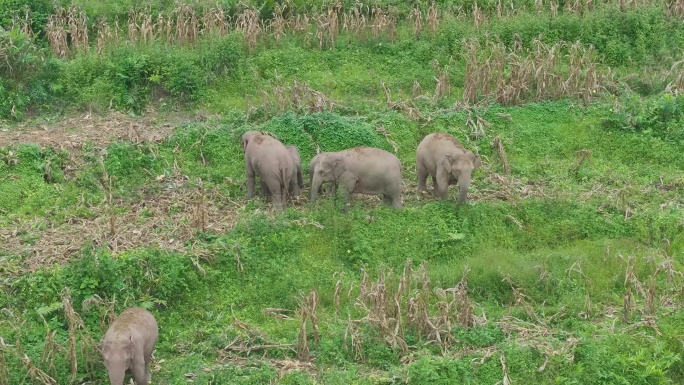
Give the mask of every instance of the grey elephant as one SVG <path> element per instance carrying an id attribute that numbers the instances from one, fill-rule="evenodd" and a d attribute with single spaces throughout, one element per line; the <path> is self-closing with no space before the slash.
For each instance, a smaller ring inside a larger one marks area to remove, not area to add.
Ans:
<path id="1" fill-rule="evenodd" d="M 355 193 L 372 194 L 383 194 L 385 202 L 396 208 L 401 208 L 402 168 L 399 159 L 394 155 L 382 149 L 367 147 L 357 147 L 346 150 L 320 154 L 313 167 L 313 177 L 311 187 L 311 200 L 313 204 L 316 200 L 321 183 L 328 182 L 338 183 L 346 193 L 347 202 L 351 199 L 351 194 Z"/>
<path id="2" fill-rule="evenodd" d="M 292 176 L 290 184 L 290 189 L 292 192 L 293 196 L 300 196 L 300 189 L 304 188 L 303 175 L 303 171 L 301 165 L 301 157 L 297 146 L 290 145 L 286 147 L 292 158 L 294 164 Z"/>
<path id="3" fill-rule="evenodd" d="M 262 134 L 257 131 L 249 131 L 242 135 L 242 143 L 245 154 L 245 160 L 247 179 L 247 198 L 252 199 L 255 194 L 255 176 L 259 177 L 262 194 L 272 196 L 274 210 L 284 210 L 294 169 L 294 162 L 287 148 L 278 140 L 270 136 Z"/>
<path id="4" fill-rule="evenodd" d="M 481 157 L 464 148 L 464 147 L 455 137 L 447 133 L 433 133 L 426 136 L 417 147 L 417 166 L 418 190 L 426 190 L 426 182 L 428 175 L 432 178 L 435 198 L 442 199 L 447 199 L 449 185 L 457 183 L 459 188 L 459 203 L 465 203 L 472 175 L 473 170 L 481 166 Z"/>
<path id="5" fill-rule="evenodd" d="M 309 166 L 310 186 L 313 184 L 314 170 L 318 163 L 322 158 L 324 153 L 325 154 L 329 154 L 327 152 L 323 152 L 316 155 L 311 159 Z M 336 194 L 337 184 L 336 180 L 331 183 L 332 185 L 332 192 L 333 196 Z M 318 194 L 322 194 L 323 190 L 323 188 L 322 184 L 320 185 L 318 189 Z"/>
<path id="6" fill-rule="evenodd" d="M 151 313 L 139 307 L 132 307 L 121 313 L 111 324 L 103 339 L 103 356 L 105 365 L 107 369 L 111 385 L 124 385 L 125 372 L 129 371 L 137 385 L 148 385 L 151 380 L 150 364 L 151 356 L 158 338 L 158 325 Z"/>

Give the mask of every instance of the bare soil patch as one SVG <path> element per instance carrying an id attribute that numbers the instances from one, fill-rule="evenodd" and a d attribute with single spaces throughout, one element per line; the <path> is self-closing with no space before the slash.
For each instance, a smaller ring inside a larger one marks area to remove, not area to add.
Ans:
<path id="1" fill-rule="evenodd" d="M 136 143 L 143 142 L 159 142 L 168 137 L 176 128 L 179 122 L 193 118 L 187 114 L 176 113 L 163 115 L 154 111 L 141 117 L 133 117 L 114 110 L 104 115 L 100 115 L 88 113 L 82 115 L 57 118 L 53 121 L 45 120 L 25 122 L 12 127 L 0 125 L 0 147 L 22 144 L 36 144 L 42 147 L 51 147 L 58 150 L 66 150 L 72 153 L 79 153 L 88 142 L 98 147 L 105 147 L 114 142 L 124 140 Z"/>
<path id="2" fill-rule="evenodd" d="M 9 218 L 8 223 L 0 228 L 0 239 L 5 239 L 1 248 L 12 254 L 24 255 L 25 269 L 32 271 L 51 266 L 68 263 L 73 255 L 77 255 L 85 245 L 106 246 L 115 254 L 138 248 L 153 247 L 180 252 L 190 252 L 195 255 L 207 256 L 206 250 L 196 250 L 192 241 L 198 231 L 225 233 L 237 223 L 240 204 L 227 198 L 216 188 L 207 189 L 187 186 L 187 179 L 180 176 L 171 181 L 163 181 L 163 186 L 173 186 L 134 203 L 106 203 L 89 208 L 93 215 L 89 218 L 73 217 L 63 224 L 57 224 L 44 218 L 34 219 Z"/>

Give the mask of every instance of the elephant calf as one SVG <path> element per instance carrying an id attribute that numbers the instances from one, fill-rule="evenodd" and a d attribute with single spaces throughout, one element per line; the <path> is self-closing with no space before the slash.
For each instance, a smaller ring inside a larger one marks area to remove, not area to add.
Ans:
<path id="1" fill-rule="evenodd" d="M 294 162 L 287 148 L 278 140 L 270 136 L 262 134 L 257 131 L 249 131 L 242 135 L 242 144 L 245 154 L 245 159 L 247 179 L 247 198 L 252 199 L 255 194 L 255 177 L 259 176 L 262 193 L 270 192 L 275 210 L 284 210 L 294 168 Z"/>
<path id="2" fill-rule="evenodd" d="M 293 169 L 292 178 L 290 184 L 290 189 L 295 197 L 300 195 L 300 189 L 304 187 L 303 176 L 303 171 L 301 165 L 301 157 L 297 147 L 298 146 L 290 145 L 286 147 L 292 158 L 293 162 Z"/>
<path id="3" fill-rule="evenodd" d="M 458 183 L 459 189 L 459 203 L 465 203 L 473 170 L 482 165 L 480 157 L 469 151 L 454 137 L 447 133 L 433 133 L 426 136 L 417 147 L 417 166 L 418 186 L 419 190 L 426 190 L 426 181 L 429 174 L 431 176 L 435 193 L 433 194 L 439 199 L 447 199 L 449 185 Z"/>
<path id="4" fill-rule="evenodd" d="M 130 372 L 137 385 L 148 385 L 151 380 L 151 373 L 149 367 L 152 353 L 158 338 L 158 326 L 152 314 L 139 307 L 132 307 L 120 314 L 111 324 L 103 339 L 103 356 L 105 365 L 107 369 L 111 385 L 123 385 L 126 371 Z"/>
<path id="5" fill-rule="evenodd" d="M 321 183 L 328 182 L 338 183 L 347 192 L 347 201 L 351 198 L 351 193 L 376 194 L 383 194 L 385 202 L 390 204 L 396 208 L 401 208 L 402 168 L 399 159 L 394 155 L 386 151 L 377 148 L 363 147 L 357 147 L 337 152 L 323 153 L 319 154 L 317 161 L 313 166 L 311 190 L 311 201 L 315 203 Z"/>

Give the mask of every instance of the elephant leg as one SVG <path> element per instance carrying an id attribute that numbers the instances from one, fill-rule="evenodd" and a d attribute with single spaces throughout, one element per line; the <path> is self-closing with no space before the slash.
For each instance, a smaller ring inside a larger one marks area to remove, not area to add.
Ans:
<path id="1" fill-rule="evenodd" d="M 290 190 L 292 191 L 292 195 L 293 197 L 297 197 L 299 196 L 301 192 L 296 178 L 293 178 L 290 183 Z"/>
<path id="2" fill-rule="evenodd" d="M 433 188 L 435 191 L 436 193 L 437 187 L 437 180 L 435 176 L 431 176 Z"/>
<path id="3" fill-rule="evenodd" d="M 143 359 L 135 359 L 131 364 L 130 371 L 135 383 L 138 385 L 148 385 L 147 375 L 146 370 Z M 149 368 L 146 369 L 149 370 Z"/>
<path id="4" fill-rule="evenodd" d="M 267 197 L 271 194 L 270 193 L 268 186 L 264 181 L 260 181 L 260 192 L 263 197 Z"/>
<path id="5" fill-rule="evenodd" d="M 343 211 L 347 211 L 347 206 L 352 203 L 352 195 L 356 188 L 359 179 L 354 176 L 346 176 L 342 178 L 341 177 L 339 183 L 341 183 L 344 197 L 343 201 L 344 205 Z"/>
<path id="6" fill-rule="evenodd" d="M 426 186 L 426 182 L 428 174 L 428 173 L 424 165 L 422 165 L 419 161 L 419 163 L 417 167 L 418 187 L 419 192 L 420 191 L 424 191 L 427 189 Z M 434 177 L 433 179 L 433 184 L 434 182 Z"/>
<path id="7" fill-rule="evenodd" d="M 300 189 L 303 189 L 304 187 L 303 174 L 301 169 L 300 167 L 297 171 L 297 184 Z"/>
<path id="8" fill-rule="evenodd" d="M 277 178 L 273 178 L 273 180 L 266 182 L 270 191 L 272 199 L 273 206 L 276 211 L 282 211 L 286 206 L 285 200 L 284 193 L 281 188 L 280 182 Z"/>
<path id="9" fill-rule="evenodd" d="M 255 174 L 254 170 L 251 165 L 247 161 L 246 163 L 247 187 L 247 198 L 250 199 L 254 198 L 255 192 Z"/>

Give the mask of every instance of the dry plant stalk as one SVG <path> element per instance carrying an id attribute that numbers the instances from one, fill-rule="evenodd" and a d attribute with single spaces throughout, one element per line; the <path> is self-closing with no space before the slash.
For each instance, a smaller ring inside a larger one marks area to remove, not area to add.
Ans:
<path id="1" fill-rule="evenodd" d="M 336 2 L 338 3 L 328 5 L 326 12 L 321 14 L 314 18 L 317 28 L 316 35 L 318 42 L 319 49 L 322 49 L 327 46 L 334 49 L 339 32 L 339 18 L 338 16 L 339 12 L 342 8 L 342 2 Z"/>
<path id="2" fill-rule="evenodd" d="M 84 326 L 83 322 L 79 315 L 75 312 L 68 287 L 65 287 L 62 292 L 62 296 L 65 315 L 68 321 L 69 328 L 68 335 L 68 354 L 70 359 L 72 375 L 71 378 L 71 382 L 74 382 L 77 374 L 78 363 L 76 345 L 76 334 L 77 330 L 83 328 Z"/>
<path id="3" fill-rule="evenodd" d="M 413 100 L 394 102 L 391 99 L 391 93 L 388 87 L 384 81 L 381 81 L 381 87 L 382 87 L 386 97 L 386 103 L 387 107 L 394 110 L 406 112 L 409 118 L 415 120 L 421 118 L 422 116 L 419 109 L 414 104 Z M 414 82 L 414 90 L 416 89 L 415 85 L 418 82 Z"/>
<path id="4" fill-rule="evenodd" d="M 435 33 L 439 25 L 440 19 L 440 12 L 438 8 L 433 1 L 428 8 L 426 14 L 426 23 L 430 32 Z"/>
<path id="5" fill-rule="evenodd" d="M 41 353 L 40 363 L 42 367 L 47 367 L 46 370 L 52 373 L 55 373 L 55 369 L 54 362 L 55 353 L 59 354 L 61 349 L 60 350 L 60 345 L 55 342 L 55 338 L 57 330 L 50 331 L 49 327 L 45 321 L 46 331 L 45 343 L 42 354 Z"/>
<path id="6" fill-rule="evenodd" d="M 20 18 L 17 14 L 12 16 L 12 28 L 17 28 L 30 39 L 33 39 L 34 35 L 31 24 L 32 20 L 30 16 L 30 11 L 27 7 L 24 11 L 24 16 Z"/>
<path id="7" fill-rule="evenodd" d="M 193 221 L 195 229 L 198 231 L 204 232 L 206 231 L 205 212 L 205 192 L 203 183 L 201 178 L 198 178 L 198 189 L 196 195 L 197 196 L 196 201 Z"/>
<path id="8" fill-rule="evenodd" d="M 22 365 L 28 370 L 29 377 L 38 383 L 44 385 L 57 385 L 57 381 L 44 372 L 33 363 L 29 357 L 24 353 L 21 361 Z"/>
<path id="9" fill-rule="evenodd" d="M 436 82 L 436 86 L 434 95 L 433 99 L 435 102 L 440 99 L 450 94 L 450 82 L 448 72 L 448 67 L 445 65 L 444 69 L 440 68 L 438 60 L 433 60 L 432 64 L 433 68 L 437 73 L 437 76 L 434 78 Z"/>
<path id="10" fill-rule="evenodd" d="M 466 277 L 468 272 L 467 267 L 462 279 L 455 287 L 447 289 L 438 288 L 432 289 L 427 273 L 427 268 L 424 262 L 416 271 L 412 267 L 412 261 L 408 260 L 400 276 L 396 276 L 391 272 L 381 271 L 374 282 L 363 270 L 353 305 L 362 312 L 361 318 L 353 319 L 349 315 L 345 337 L 345 342 L 351 337 L 351 348 L 358 357 L 363 355 L 360 337 L 362 325 L 377 331 L 387 345 L 402 355 L 407 355 L 411 349 L 405 339 L 406 330 L 410 330 L 417 334 L 425 344 L 438 344 L 444 353 L 456 342 L 450 331 L 456 323 L 466 328 L 474 324 L 473 307 L 467 293 Z"/>
<path id="11" fill-rule="evenodd" d="M 9 349 L 10 346 L 5 344 L 1 336 L 0 339 L 0 385 L 9 385 L 9 369 L 6 360 L 5 355 L 5 351 Z"/>
<path id="12" fill-rule="evenodd" d="M 503 167 L 504 174 L 510 174 L 510 168 L 507 159 L 503 143 L 499 135 L 494 138 L 492 145 L 493 148 L 498 155 Z"/>
<path id="13" fill-rule="evenodd" d="M 268 30 L 270 30 L 271 34 L 275 39 L 278 43 L 286 34 L 286 29 L 290 26 L 289 19 L 284 19 L 283 15 L 289 5 L 287 3 L 275 4 L 273 13 L 273 17 L 269 20 L 268 25 Z"/>
<path id="14" fill-rule="evenodd" d="M 116 215 L 113 204 L 112 199 L 112 181 L 111 177 L 107 174 L 106 168 L 104 164 L 104 157 L 100 158 L 101 170 L 102 174 L 100 180 L 99 180 L 105 194 L 105 199 L 107 203 L 109 218 L 109 228 L 110 236 L 116 236 Z"/>
<path id="15" fill-rule="evenodd" d="M 612 80 L 610 69 L 600 72 L 593 59 L 593 47 L 586 49 L 578 42 L 568 47 L 563 42 L 552 45 L 546 45 L 538 38 L 532 41 L 533 49 L 523 49 L 520 37 L 516 34 L 513 46 L 508 48 L 500 42 L 493 42 L 487 38 L 483 48 L 477 40 L 464 41 L 463 45 L 466 64 L 466 74 L 463 100 L 467 103 L 475 103 L 481 100 L 487 103 L 490 99 L 505 105 L 514 105 L 533 100 L 537 101 L 550 99 L 554 100 L 565 96 L 581 97 L 585 104 L 589 103 L 595 94 Z"/>
<path id="16" fill-rule="evenodd" d="M 254 50 L 259 37 L 262 31 L 262 29 L 259 12 L 255 8 L 244 7 L 246 8 L 236 15 L 235 29 L 243 33 L 250 51 Z"/>
<path id="17" fill-rule="evenodd" d="M 66 23 L 66 11 L 62 8 L 58 8 L 56 13 L 52 14 L 48 18 L 46 29 L 47 38 L 52 52 L 59 58 L 65 58 L 68 52 Z"/>
<path id="18" fill-rule="evenodd" d="M 89 44 L 87 22 L 87 16 L 83 11 L 76 7 L 70 7 L 68 10 L 67 15 L 71 45 L 76 51 L 89 51 Z"/>
<path id="19" fill-rule="evenodd" d="M 318 324 L 317 309 L 319 302 L 318 294 L 314 289 L 306 297 L 301 293 L 300 306 L 296 313 L 300 323 L 297 346 L 297 356 L 300 361 L 308 361 L 310 358 L 310 350 L 308 341 L 307 326 L 307 317 L 311 322 L 314 335 L 314 342 L 319 344 L 319 329 Z"/>
<path id="20" fill-rule="evenodd" d="M 366 28 L 367 24 L 367 15 L 369 12 L 369 7 L 361 2 L 357 0 L 349 11 L 343 14 L 343 24 L 342 28 L 343 30 L 352 32 L 357 38 L 361 38 L 363 40 L 364 37 L 362 33 Z"/>
<path id="21" fill-rule="evenodd" d="M 113 35 L 108 24 L 104 19 L 100 19 L 97 23 L 95 27 L 97 31 L 97 45 L 96 50 L 99 57 L 102 54 L 105 44 L 113 39 Z"/>
<path id="22" fill-rule="evenodd" d="M 202 27 L 201 34 L 215 34 L 219 36 L 225 36 L 229 30 L 229 19 L 222 5 L 218 4 L 214 7 L 204 10 L 201 20 Z M 277 10 L 280 6 L 279 4 L 276 8 Z"/>
<path id="23" fill-rule="evenodd" d="M 99 323 L 100 331 L 104 334 L 107 330 L 109 326 L 114 320 L 116 317 L 117 300 L 104 299 L 95 294 L 83 301 L 82 306 L 84 312 L 88 312 L 93 307 L 97 309 L 99 317 Z"/>
<path id="24" fill-rule="evenodd" d="M 409 14 L 409 20 L 411 21 L 414 33 L 414 34 L 418 34 L 422 31 L 423 27 L 423 19 L 422 12 L 419 6 L 415 4 Z"/>

